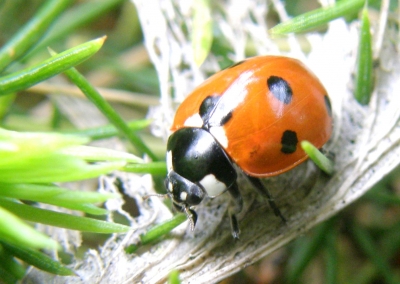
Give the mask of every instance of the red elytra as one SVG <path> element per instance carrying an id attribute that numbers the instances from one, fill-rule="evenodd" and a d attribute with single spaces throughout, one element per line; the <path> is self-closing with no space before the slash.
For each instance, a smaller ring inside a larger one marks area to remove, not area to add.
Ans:
<path id="1" fill-rule="evenodd" d="M 191 118 L 198 116 L 200 106 L 208 96 L 222 96 L 220 100 L 224 102 L 224 109 L 229 109 L 230 113 L 229 119 L 222 127 L 225 138 L 216 138 L 229 156 L 246 174 L 256 177 L 266 177 L 278 175 L 291 169 L 306 160 L 307 156 L 300 146 L 298 142 L 306 140 L 312 143 L 315 147 L 320 148 L 328 141 L 331 135 L 333 123 L 330 104 L 327 92 L 319 80 L 306 66 L 296 59 L 279 56 L 260 56 L 245 60 L 217 73 L 209 78 L 192 92 L 183 102 L 178 109 L 171 129 L 172 131 L 191 126 Z M 210 117 L 218 112 L 218 107 Z"/>

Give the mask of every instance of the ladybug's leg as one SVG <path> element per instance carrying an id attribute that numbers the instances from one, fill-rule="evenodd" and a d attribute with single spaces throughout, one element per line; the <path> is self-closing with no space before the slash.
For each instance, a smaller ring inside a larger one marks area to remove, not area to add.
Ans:
<path id="1" fill-rule="evenodd" d="M 231 205 L 229 209 L 229 213 L 231 221 L 231 225 L 232 235 L 235 239 L 239 239 L 239 235 L 240 231 L 238 222 L 236 216 L 236 214 L 240 213 L 242 211 L 243 205 L 243 200 L 241 195 L 237 184 L 236 181 L 228 188 L 228 192 L 230 193 L 232 199 L 231 199 L 233 204 Z"/>
<path id="2" fill-rule="evenodd" d="M 275 215 L 280 217 L 284 223 L 285 221 L 286 223 L 286 219 L 283 215 L 276 204 L 272 196 L 268 190 L 262 183 L 259 178 L 257 178 L 246 175 L 249 180 L 254 187 L 258 190 L 258 192 L 268 200 L 269 204 L 273 210 Z"/>

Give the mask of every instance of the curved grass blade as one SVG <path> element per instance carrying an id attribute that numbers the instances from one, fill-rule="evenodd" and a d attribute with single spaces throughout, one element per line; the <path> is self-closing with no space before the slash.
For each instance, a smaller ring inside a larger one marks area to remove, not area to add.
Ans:
<path id="1" fill-rule="evenodd" d="M 68 69 L 81 63 L 96 53 L 101 47 L 105 40 L 105 36 L 85 43 L 54 56 L 49 59 L 29 68 L 8 75 L 0 78 L 0 95 L 5 95 L 12 92 L 23 90 L 35 84 L 58 74 Z"/>
<path id="2" fill-rule="evenodd" d="M 116 162 L 89 163 L 79 156 L 61 152 L 64 150 L 88 142 L 88 137 L 67 135 L 52 133 L 40 133 L 30 132 L 22 133 L 0 129 L 0 162 L 0 181 L 8 183 L 48 183 L 66 181 L 71 181 L 95 177 L 123 167 L 127 162 L 121 159 L 121 153 Z M 131 161 L 140 161 L 136 157 L 124 155 Z M 102 154 L 101 160 L 107 158 L 105 153 L 111 154 L 105 150 Z M 95 155 L 92 152 L 92 159 Z"/>
<path id="3" fill-rule="evenodd" d="M 73 203 L 77 204 L 84 203 L 90 203 L 103 202 L 111 198 L 115 198 L 118 196 L 116 194 L 108 193 L 103 193 L 83 191 L 73 191 L 66 188 L 62 188 L 57 186 L 51 185 L 29 184 L 16 184 L 0 183 L 0 196 L 32 201 L 39 202 L 47 203 L 51 201 L 59 201 Z"/>
<path id="4" fill-rule="evenodd" d="M 111 162 L 95 164 L 90 164 L 79 158 L 64 155 L 55 152 L 47 155 L 32 157 L 26 160 L 21 160 L 20 163 L 14 163 L 12 167 L 2 166 L 0 172 L 0 179 L 2 182 L 13 183 L 41 183 L 64 182 L 81 180 L 90 178 L 94 178 L 99 176 L 121 168 L 127 163 L 123 162 Z"/>
<path id="5" fill-rule="evenodd" d="M 318 27 L 327 23 L 332 20 L 358 11 L 362 8 L 365 3 L 365 0 L 346 0 L 338 2 L 334 5 L 327 7 L 320 8 L 303 14 L 296 17 L 288 21 L 279 24 L 269 30 L 270 34 L 275 35 L 281 35 L 291 33 L 295 33 L 302 32 Z"/>
<path id="6" fill-rule="evenodd" d="M 75 274 L 73 271 L 64 266 L 59 262 L 52 259 L 46 255 L 42 253 L 35 250 L 29 248 L 12 245 L 4 242 L 1 242 L 0 244 L 11 254 L 17 258 L 29 264 L 47 272 L 58 275 L 66 276 Z"/>
<path id="7" fill-rule="evenodd" d="M 39 202 L 49 204 L 74 210 L 78 210 L 93 215 L 105 215 L 108 211 L 105 209 L 97 207 L 90 203 L 104 202 L 109 199 L 118 197 L 117 195 L 110 193 L 104 193 L 80 191 L 71 191 L 71 190 L 50 185 L 24 184 L 14 184 L 0 183 L 0 196 L 22 200 L 27 200 L 35 202 Z"/>
<path id="8" fill-rule="evenodd" d="M 20 280 L 24 277 L 26 269 L 18 262 L 14 259 L 14 256 L 7 251 L 2 245 L 0 242 L 0 269 L 4 269 L 6 273 L 10 275 L 13 278 L 17 278 L 15 279 Z M 2 276 L 4 272 L 0 272 L 0 279 L 4 278 Z M 17 281 L 15 281 L 11 283 L 15 283 Z"/>
<path id="9" fill-rule="evenodd" d="M 87 232 L 107 234 L 114 233 L 125 233 L 132 229 L 128 226 L 84 217 L 83 217 L 66 214 L 44 209 L 42 209 L 27 205 L 18 203 L 2 198 L 0 198 L 0 205 L 19 217 L 25 220 L 49 225 L 59 227 Z"/>
<path id="10" fill-rule="evenodd" d="M 15 215 L 0 206 L 0 240 L 17 245 L 23 245 L 28 247 L 37 248 L 58 249 L 59 247 L 57 243 L 53 240 L 43 234 L 38 232 L 28 225 Z"/>

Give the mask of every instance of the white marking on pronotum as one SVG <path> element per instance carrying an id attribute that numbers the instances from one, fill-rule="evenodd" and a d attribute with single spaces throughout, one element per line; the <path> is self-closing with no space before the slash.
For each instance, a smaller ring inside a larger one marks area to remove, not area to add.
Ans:
<path id="1" fill-rule="evenodd" d="M 172 158 L 172 152 L 170 151 L 168 151 L 166 156 L 167 170 L 169 174 L 173 169 Z"/>
<path id="2" fill-rule="evenodd" d="M 217 103 L 215 110 L 211 115 L 209 122 L 211 126 L 219 125 L 222 120 L 230 113 L 242 103 L 244 102 L 248 93 L 248 85 L 252 83 L 257 79 L 253 76 L 254 72 L 250 70 L 249 71 L 243 72 L 228 88 L 221 96 L 221 99 Z"/>
<path id="3" fill-rule="evenodd" d="M 222 193 L 226 190 L 226 185 L 222 182 L 217 179 L 216 178 L 214 175 L 210 174 L 206 176 L 200 181 L 200 183 L 203 187 L 207 193 L 208 196 L 213 197 L 214 197 L 221 194 Z"/>
<path id="4" fill-rule="evenodd" d="M 223 126 L 219 126 L 221 127 L 214 127 L 210 128 L 209 132 L 213 135 L 213 136 L 219 143 L 220 144 L 226 149 L 228 146 L 228 142 L 229 142 L 224 129 Z"/>
<path id="5" fill-rule="evenodd" d="M 188 195 L 187 192 L 181 192 L 180 195 L 180 200 L 182 201 L 186 201 L 187 195 Z"/>
<path id="6" fill-rule="evenodd" d="M 187 118 L 184 123 L 184 126 L 189 127 L 196 127 L 201 128 L 203 125 L 203 121 L 199 114 L 197 113 Z"/>

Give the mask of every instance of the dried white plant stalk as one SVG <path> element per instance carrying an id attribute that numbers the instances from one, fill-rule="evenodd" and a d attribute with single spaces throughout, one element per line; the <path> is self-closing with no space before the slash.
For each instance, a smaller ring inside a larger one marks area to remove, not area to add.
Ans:
<path id="1" fill-rule="evenodd" d="M 31 280 L 38 279 L 61 283 L 163 283 L 172 269 L 178 269 L 183 283 L 213 283 L 222 279 L 265 256 L 336 213 L 361 196 L 385 175 L 398 165 L 400 160 L 400 129 L 399 125 L 400 109 L 400 61 L 397 52 L 398 35 L 389 23 L 379 39 L 382 50 L 378 50 L 380 66 L 375 69 L 376 79 L 375 89 L 370 105 L 362 107 L 352 97 L 352 86 L 358 35 L 358 24 L 350 25 L 339 19 L 330 23 L 327 31 L 322 34 L 310 34 L 305 37 L 312 47 L 307 55 L 302 53 L 300 45 L 295 37 L 289 35 L 288 42 L 291 50 L 284 55 L 298 58 L 311 68 L 325 85 L 331 98 L 335 117 L 335 133 L 326 148 L 335 154 L 335 174 L 329 178 L 321 174 L 315 182 L 315 175 L 309 173 L 309 163 L 284 175 L 266 181 L 288 222 L 285 226 L 271 211 L 264 199 L 260 200 L 247 184 L 241 184 L 245 196 L 246 212 L 240 216 L 241 242 L 235 242 L 232 237 L 226 211 L 229 197 L 224 195 L 206 202 L 197 208 L 199 218 L 195 230 L 191 233 L 186 222 L 173 231 L 172 237 L 145 249 L 134 255 L 127 255 L 123 249 L 128 245 L 137 241 L 140 235 L 153 225 L 172 216 L 170 212 L 158 198 L 152 198 L 151 202 L 143 202 L 143 196 L 151 192 L 152 184 L 149 176 L 119 175 L 125 182 L 126 193 L 137 201 L 141 215 L 137 218 L 128 217 L 132 225 L 131 234 L 113 236 L 99 251 L 91 250 L 82 261 L 77 261 L 74 267 L 80 277 L 56 277 L 33 270 L 29 276 Z M 199 83 L 204 79 L 204 69 L 198 69 L 194 63 L 188 35 L 182 30 L 183 26 L 190 27 L 191 1 L 183 0 L 133 0 L 138 10 L 144 33 L 146 46 L 159 75 L 161 90 L 161 107 L 153 109 L 151 113 L 157 119 L 154 128 L 158 134 L 166 138 L 173 117 L 175 102 L 179 102 Z M 280 54 L 278 44 L 269 38 L 265 18 L 269 1 L 243 1 L 231 0 L 218 2 L 219 8 L 212 13 L 215 24 L 219 26 L 235 52 L 232 56 L 235 60 L 243 59 L 246 40 L 251 40 L 260 54 Z M 211 54 L 202 68 L 217 71 L 216 59 Z M 287 17 L 279 0 L 273 2 L 281 18 Z M 108 205 L 127 215 L 121 208 L 121 204 L 109 203 Z M 114 190 L 111 180 L 106 180 L 108 190 Z M 173 87 L 175 96 L 170 95 Z M 375 30 L 382 30 L 381 26 Z"/>

